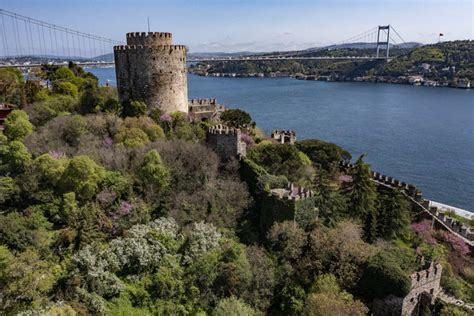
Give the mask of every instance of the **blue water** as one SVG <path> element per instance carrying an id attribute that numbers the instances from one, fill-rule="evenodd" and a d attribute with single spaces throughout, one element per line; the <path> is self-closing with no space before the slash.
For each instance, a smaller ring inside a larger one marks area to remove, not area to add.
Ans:
<path id="1" fill-rule="evenodd" d="M 366 159 L 375 170 L 418 186 L 427 198 L 469 210 L 474 211 L 474 91 L 444 88 L 419 87 L 404 85 L 361 83 L 342 83 L 294 80 L 289 78 L 214 78 L 189 75 L 189 98 L 216 97 L 221 104 L 247 111 L 264 131 L 269 132 L 273 129 L 292 129 L 296 131 L 298 139 L 315 138 L 333 142 L 350 151 L 354 158 L 361 154 L 366 154 Z M 114 68 L 91 70 L 103 81 L 110 78 L 112 85 L 115 79 Z"/>

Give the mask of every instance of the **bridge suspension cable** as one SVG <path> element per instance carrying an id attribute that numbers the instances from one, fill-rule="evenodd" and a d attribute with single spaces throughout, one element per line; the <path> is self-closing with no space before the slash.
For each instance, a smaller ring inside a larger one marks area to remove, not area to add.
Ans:
<path id="1" fill-rule="evenodd" d="M 112 54 L 114 45 L 124 44 L 122 42 L 107 38 L 75 30 L 49 23 L 2 9 L 0 9 L 0 59 L 5 60 L 11 59 L 17 61 L 19 60 L 25 62 L 32 58 L 40 58 L 43 63 L 49 60 L 61 60 L 96 61 L 105 60 L 107 54 Z"/>

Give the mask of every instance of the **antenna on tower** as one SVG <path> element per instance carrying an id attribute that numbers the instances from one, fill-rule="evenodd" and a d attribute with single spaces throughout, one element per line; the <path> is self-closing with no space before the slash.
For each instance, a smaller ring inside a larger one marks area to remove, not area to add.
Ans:
<path id="1" fill-rule="evenodd" d="M 150 24 L 149 17 L 147 17 L 148 28 L 148 32 L 150 32 Z"/>

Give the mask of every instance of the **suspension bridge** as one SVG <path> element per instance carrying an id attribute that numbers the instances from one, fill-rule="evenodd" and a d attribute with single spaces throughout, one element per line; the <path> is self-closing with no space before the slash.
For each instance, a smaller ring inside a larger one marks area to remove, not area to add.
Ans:
<path id="1" fill-rule="evenodd" d="M 0 9 L 0 67 L 11 67 L 28 68 L 37 67 L 45 64 L 65 66 L 70 60 L 82 66 L 104 65 L 113 65 L 113 46 L 125 44 L 123 42 L 108 38 L 86 33 L 50 23 L 5 10 Z M 265 53 L 248 56 L 214 57 L 201 57 L 191 58 L 186 61 L 190 62 L 221 61 L 245 61 L 302 60 L 315 60 L 340 59 L 357 60 L 390 59 L 390 48 L 404 47 L 405 41 L 391 25 L 378 26 L 342 41 L 329 46 L 298 51 Z M 329 53 L 338 48 L 357 48 L 364 51 L 363 55 L 350 54 L 348 49 L 346 55 L 336 55 Z"/>

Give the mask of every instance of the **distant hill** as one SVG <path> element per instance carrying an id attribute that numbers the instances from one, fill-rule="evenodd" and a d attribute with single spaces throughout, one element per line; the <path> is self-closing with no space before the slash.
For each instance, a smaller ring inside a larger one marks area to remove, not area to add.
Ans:
<path id="1" fill-rule="evenodd" d="M 221 75 L 232 74 L 232 76 L 252 76 L 257 74 L 269 76 L 282 75 L 289 75 L 302 78 L 316 78 L 323 77 L 332 80 L 348 81 L 353 80 L 362 81 L 407 82 L 410 76 L 421 76 L 429 83 L 436 85 L 456 86 L 460 79 L 474 80 L 474 41 L 464 40 L 438 43 L 430 45 L 421 45 L 417 43 L 406 43 L 404 47 L 398 46 L 391 47 L 389 61 L 372 59 L 362 60 L 335 59 L 317 60 L 277 60 L 273 61 L 261 60 L 228 61 L 224 62 L 211 62 L 190 66 L 191 72 L 202 75 L 212 75 L 217 74 Z M 355 56 L 374 56 L 374 49 L 362 48 L 366 43 L 353 43 L 320 49 L 316 48 L 301 51 L 279 52 L 283 55 L 316 56 L 330 56 L 334 57 Z"/>

